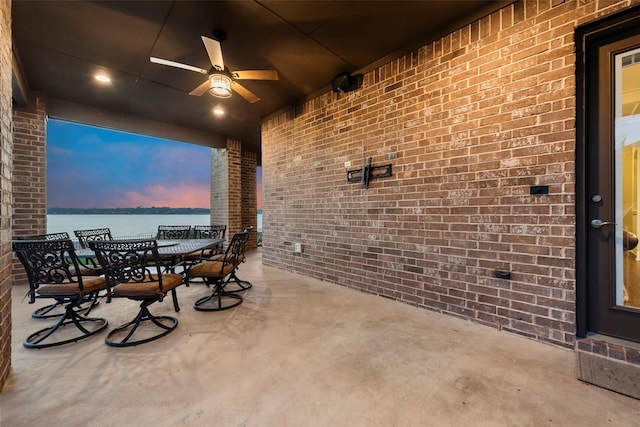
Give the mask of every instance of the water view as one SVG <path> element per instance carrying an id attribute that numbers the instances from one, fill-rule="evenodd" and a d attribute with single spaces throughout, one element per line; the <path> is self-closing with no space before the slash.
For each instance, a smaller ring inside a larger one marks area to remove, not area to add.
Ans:
<path id="1" fill-rule="evenodd" d="M 155 236 L 158 225 L 210 225 L 210 215 L 181 215 L 177 214 L 163 215 L 129 215 L 107 214 L 94 215 L 86 214 L 67 215 L 63 214 L 55 215 L 47 215 L 47 233 L 66 232 L 74 239 L 74 230 L 101 228 L 110 228 L 111 232 L 114 237 L 122 236 L 133 237 L 137 236 L 146 237 L 151 235 Z M 259 212 L 257 225 L 258 231 L 262 231 L 262 216 Z"/>
<path id="2" fill-rule="evenodd" d="M 111 232 L 114 237 L 121 236 L 133 237 L 137 236 L 144 237 L 151 235 L 155 236 L 158 225 L 210 225 L 210 215 L 123 215 L 113 214 L 89 215 L 82 214 L 78 215 L 47 215 L 47 233 L 63 232 L 67 232 L 73 239 L 74 235 L 74 230 L 99 228 L 110 228 Z"/>

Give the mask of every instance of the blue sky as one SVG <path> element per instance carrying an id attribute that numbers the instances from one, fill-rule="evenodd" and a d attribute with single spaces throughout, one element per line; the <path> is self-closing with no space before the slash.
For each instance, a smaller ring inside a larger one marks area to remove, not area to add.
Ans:
<path id="1" fill-rule="evenodd" d="M 126 133 L 50 119 L 47 126 L 47 207 L 97 208 L 166 206 L 210 208 L 210 148 L 196 145 Z"/>

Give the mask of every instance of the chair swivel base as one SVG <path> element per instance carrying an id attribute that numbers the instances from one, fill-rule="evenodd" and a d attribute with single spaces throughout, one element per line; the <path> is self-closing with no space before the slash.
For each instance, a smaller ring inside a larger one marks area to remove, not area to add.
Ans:
<path id="1" fill-rule="evenodd" d="M 56 311 L 60 308 L 64 309 L 64 304 L 60 302 L 55 302 L 49 305 L 36 309 L 32 314 L 32 318 L 37 319 L 48 319 L 56 317 L 64 316 L 64 311 Z"/>
<path id="2" fill-rule="evenodd" d="M 248 281 L 239 279 L 234 270 L 234 272 L 232 272 L 229 280 L 227 284 L 228 285 L 234 285 L 238 287 L 236 288 L 228 290 L 226 291 L 232 293 L 238 292 L 241 292 L 249 289 L 252 287 L 252 283 Z"/>
<path id="3" fill-rule="evenodd" d="M 155 316 L 150 313 L 147 306 L 152 302 L 142 302 L 139 312 L 135 319 L 116 328 L 109 332 L 105 340 L 106 344 L 113 347 L 123 347 L 134 346 L 149 342 L 160 338 L 170 333 L 177 327 L 178 319 L 170 316 Z M 130 340 L 142 325 L 154 324 L 161 332 L 146 337 L 133 340 Z"/>
<path id="4" fill-rule="evenodd" d="M 59 317 L 65 315 L 64 311 L 58 311 L 57 309 L 61 308 L 64 309 L 64 302 L 56 302 L 49 305 L 36 309 L 32 314 L 32 318 L 37 319 L 47 319 Z M 97 300 L 97 296 L 91 296 L 91 299 L 85 298 L 84 303 L 90 303 L 89 307 L 82 307 L 82 305 L 78 305 L 75 310 L 76 312 L 85 316 L 88 316 L 90 312 L 93 308 L 99 304 L 99 301 Z M 87 295 L 88 298 L 91 295 Z"/>
<path id="5" fill-rule="evenodd" d="M 27 337 L 23 343 L 24 348 L 46 348 L 76 342 L 100 332 L 108 326 L 108 320 L 101 318 L 89 318 L 82 315 L 75 304 L 66 305 L 65 312 L 55 324 L 49 327 L 41 329 Z M 64 333 L 63 328 L 67 327 L 72 325 L 79 330 L 80 334 L 71 334 L 63 339 L 53 340 L 47 340 L 56 332 Z"/>
<path id="6" fill-rule="evenodd" d="M 237 306 L 243 302 L 243 297 L 233 292 L 227 292 L 216 287 L 215 289 L 209 296 L 198 299 L 194 304 L 194 309 L 200 311 L 220 311 L 232 308 Z"/>

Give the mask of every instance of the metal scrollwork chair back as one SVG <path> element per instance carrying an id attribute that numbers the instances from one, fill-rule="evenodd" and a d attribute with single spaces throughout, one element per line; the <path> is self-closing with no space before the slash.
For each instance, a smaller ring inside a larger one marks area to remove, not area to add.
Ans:
<path id="1" fill-rule="evenodd" d="M 100 228 L 98 229 L 74 230 L 74 233 L 78 240 L 78 241 L 82 248 L 88 248 L 87 242 L 93 240 L 113 240 L 111 232 L 109 228 Z"/>
<path id="2" fill-rule="evenodd" d="M 193 227 L 194 233 L 194 238 L 224 239 L 226 232 L 226 225 L 196 225 Z"/>
<path id="3" fill-rule="evenodd" d="M 159 225 L 157 230 L 156 239 L 166 239 L 170 240 L 183 239 L 187 239 L 190 237 L 191 227 L 190 225 Z"/>

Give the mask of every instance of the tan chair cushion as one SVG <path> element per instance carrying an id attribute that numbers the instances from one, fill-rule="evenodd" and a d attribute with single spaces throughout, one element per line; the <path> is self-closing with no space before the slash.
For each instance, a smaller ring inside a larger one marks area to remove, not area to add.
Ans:
<path id="1" fill-rule="evenodd" d="M 182 276 L 178 274 L 162 274 L 163 292 L 160 292 L 158 281 L 142 282 L 131 282 L 118 284 L 111 289 L 112 295 L 114 297 L 147 297 L 162 296 L 182 283 Z"/>
<path id="2" fill-rule="evenodd" d="M 230 264 L 225 265 L 223 271 L 223 262 L 219 261 L 206 261 L 195 265 L 188 270 L 188 275 L 191 277 L 204 277 L 216 279 L 220 279 L 225 277 L 229 274 L 235 269 L 234 265 Z"/>
<path id="3" fill-rule="evenodd" d="M 83 290 L 81 291 L 77 282 L 41 284 L 38 286 L 37 293 L 41 296 L 65 296 L 84 295 L 107 288 L 106 287 L 106 280 L 102 277 L 83 277 Z"/>

